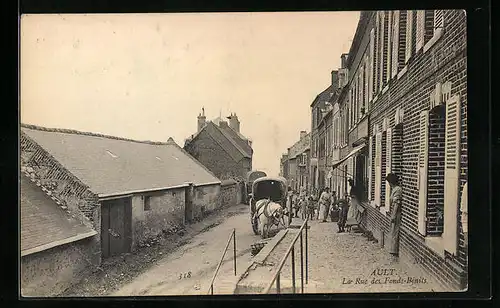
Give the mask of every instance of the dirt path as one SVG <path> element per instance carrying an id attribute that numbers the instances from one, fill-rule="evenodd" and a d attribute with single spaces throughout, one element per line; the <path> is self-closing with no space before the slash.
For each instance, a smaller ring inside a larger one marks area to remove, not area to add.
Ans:
<path id="1" fill-rule="evenodd" d="M 237 275 L 241 273 L 250 259 L 250 245 L 260 239 L 252 233 L 249 221 L 248 207 L 238 207 L 238 214 L 228 218 L 220 224 L 195 236 L 186 244 L 164 257 L 152 267 L 116 292 L 110 295 L 117 296 L 169 295 L 194 295 L 207 294 L 212 277 L 226 245 L 233 228 L 236 228 Z M 234 279 L 233 262 L 233 250 L 230 244 L 214 288 L 217 294 L 217 285 L 228 279 Z"/>
<path id="2" fill-rule="evenodd" d="M 237 260 L 241 271 L 244 263 L 250 259 L 250 245 L 258 239 L 251 230 L 247 205 L 237 205 L 222 210 L 207 217 L 201 221 L 188 226 L 167 238 L 162 238 L 133 253 L 123 255 L 106 261 L 90 275 L 86 277 L 79 283 L 64 292 L 61 296 L 69 297 L 78 296 L 128 296 L 151 295 L 184 294 L 196 294 L 205 293 L 214 271 L 233 228 L 236 228 L 237 252 Z M 220 270 L 218 281 L 228 273 L 232 274 L 232 262 L 225 261 Z M 232 260 L 232 250 L 228 250 L 225 260 Z"/>

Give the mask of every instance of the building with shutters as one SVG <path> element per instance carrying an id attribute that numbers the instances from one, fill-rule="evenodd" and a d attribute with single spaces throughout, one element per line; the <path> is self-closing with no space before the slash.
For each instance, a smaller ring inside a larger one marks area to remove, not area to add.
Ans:
<path id="1" fill-rule="evenodd" d="M 311 114 L 310 161 L 310 169 L 311 189 L 321 189 L 330 184 L 327 181 L 329 172 L 327 154 L 331 154 L 332 134 L 333 136 L 332 125 L 332 113 L 333 107 L 330 101 L 337 93 L 339 82 L 339 72 L 335 70 L 331 72 L 331 83 L 328 88 L 316 96 L 311 105 Z"/>
<path id="2" fill-rule="evenodd" d="M 292 188 L 293 190 L 298 191 L 302 188 L 310 189 L 310 148 L 310 139 L 311 135 L 305 131 L 301 131 L 299 140 L 287 149 L 287 154 L 283 155 L 281 160 L 283 175 L 281 175 L 287 179 L 288 186 Z"/>
<path id="3" fill-rule="evenodd" d="M 402 260 L 415 264 L 444 285 L 457 289 L 466 288 L 467 268 L 463 234 L 459 222 L 459 202 L 463 186 L 467 180 L 467 73 L 466 18 L 464 10 L 422 10 L 418 11 L 394 11 L 362 12 L 348 58 L 347 68 L 349 76 L 345 92 L 340 93 L 341 108 L 348 117 L 348 145 L 352 151 L 339 161 L 347 164 L 347 174 L 352 172 L 358 183 L 366 183 L 368 204 L 365 225 L 382 244 L 389 241 L 390 215 L 392 210 L 389 205 L 390 187 L 386 184 L 385 177 L 390 171 L 399 175 L 403 191 L 403 208 L 400 246 Z M 342 168 L 341 164 L 333 166 Z"/>
<path id="4" fill-rule="evenodd" d="M 227 117 L 228 122 L 219 117 L 211 121 L 206 121 L 204 110 L 198 116 L 198 125 L 197 132 L 189 137 L 185 142 L 184 149 L 217 176 L 222 180 L 234 179 L 240 181 L 244 181 L 248 172 L 252 170 L 252 158 L 253 154 L 252 143 L 249 139 L 241 134 L 240 129 L 240 122 L 236 114 L 232 114 Z"/>

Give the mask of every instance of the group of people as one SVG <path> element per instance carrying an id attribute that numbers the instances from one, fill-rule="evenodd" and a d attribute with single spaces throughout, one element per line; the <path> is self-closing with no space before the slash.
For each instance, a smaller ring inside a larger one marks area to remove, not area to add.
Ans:
<path id="1" fill-rule="evenodd" d="M 362 204 L 363 192 L 361 188 L 354 184 L 353 180 L 349 178 L 350 191 L 345 198 L 338 198 L 336 191 L 330 192 L 329 186 L 320 190 L 315 190 L 309 195 L 305 188 L 301 188 L 299 192 L 295 191 L 290 188 L 289 198 L 290 206 L 292 209 L 294 217 L 299 217 L 299 211 L 302 219 L 308 218 L 311 220 L 320 220 L 320 222 L 326 222 L 329 216 L 333 222 L 337 217 L 338 233 L 344 232 L 349 228 L 354 225 L 361 227 L 360 223 L 364 212 L 364 207 Z"/>
<path id="2" fill-rule="evenodd" d="M 322 222 L 326 222 L 329 215 L 334 220 L 334 216 L 338 216 L 338 233 L 346 232 L 354 224 L 364 232 L 361 222 L 364 214 L 367 202 L 362 187 L 356 185 L 352 179 L 349 179 L 350 190 L 345 198 L 338 198 L 335 191 L 330 193 L 330 189 L 327 187 L 320 192 L 316 190 L 309 196 L 304 188 L 297 194 L 292 191 L 291 197 L 290 201 L 294 210 L 295 218 L 300 210 L 303 219 L 308 218 L 311 220 L 318 219 Z M 403 197 L 399 177 L 393 173 L 389 173 L 385 179 L 392 190 L 389 197 L 391 211 L 390 216 L 390 235 L 389 252 L 395 261 L 399 258 L 400 231 L 402 219 L 402 203 Z M 462 231 L 463 231 L 466 244 L 468 246 L 468 237 L 467 218 L 468 214 L 467 201 L 467 182 L 464 186 L 460 202 Z"/>

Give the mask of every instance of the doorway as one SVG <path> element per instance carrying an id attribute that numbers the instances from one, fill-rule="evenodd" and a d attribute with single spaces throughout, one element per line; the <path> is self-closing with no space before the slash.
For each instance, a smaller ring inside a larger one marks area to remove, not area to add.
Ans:
<path id="1" fill-rule="evenodd" d="M 132 216 L 131 201 L 131 197 L 127 198 L 123 198 L 103 201 L 101 209 L 101 249 L 103 258 L 105 258 L 125 253 L 130 252 L 132 240 L 131 220 Z"/>

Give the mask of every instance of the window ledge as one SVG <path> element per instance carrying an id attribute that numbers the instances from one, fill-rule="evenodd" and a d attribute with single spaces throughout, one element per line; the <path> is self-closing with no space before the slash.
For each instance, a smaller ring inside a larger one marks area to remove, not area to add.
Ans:
<path id="1" fill-rule="evenodd" d="M 397 78 L 398 79 L 399 79 L 406 73 L 408 69 L 408 65 L 407 65 L 398 73 Z"/>
<path id="2" fill-rule="evenodd" d="M 387 91 L 389 87 L 388 83 L 383 89 L 382 92 L 382 94 L 385 94 Z"/>
<path id="3" fill-rule="evenodd" d="M 443 34 L 443 29 L 437 29 L 433 36 L 425 45 L 423 49 L 423 51 L 424 53 L 428 51 L 442 36 Z"/>
<path id="4" fill-rule="evenodd" d="M 373 101 L 371 102 L 375 103 L 378 99 L 378 95 L 376 95 L 373 99 Z"/>
<path id="5" fill-rule="evenodd" d="M 444 250 L 444 241 L 442 237 L 443 236 L 427 236 L 429 237 L 425 237 L 425 242 L 428 247 L 435 252 L 441 257 L 443 258 L 445 257 Z"/>

